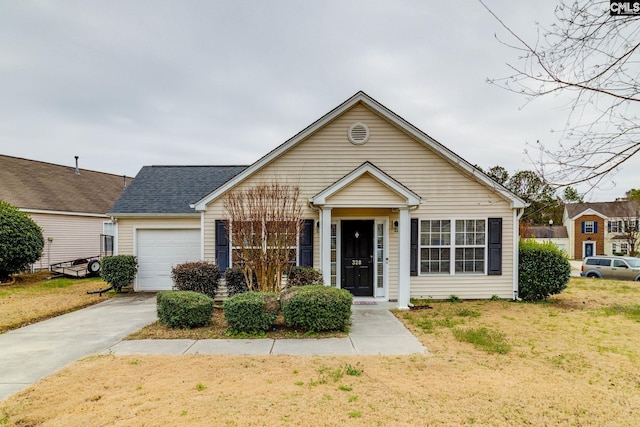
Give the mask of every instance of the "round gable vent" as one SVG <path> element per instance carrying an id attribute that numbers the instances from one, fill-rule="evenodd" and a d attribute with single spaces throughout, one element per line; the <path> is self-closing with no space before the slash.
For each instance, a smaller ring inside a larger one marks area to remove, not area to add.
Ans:
<path id="1" fill-rule="evenodd" d="M 354 124 L 349 128 L 348 137 L 350 142 L 354 144 L 359 145 L 366 143 L 368 140 L 370 135 L 369 128 L 364 124 L 359 122 Z"/>

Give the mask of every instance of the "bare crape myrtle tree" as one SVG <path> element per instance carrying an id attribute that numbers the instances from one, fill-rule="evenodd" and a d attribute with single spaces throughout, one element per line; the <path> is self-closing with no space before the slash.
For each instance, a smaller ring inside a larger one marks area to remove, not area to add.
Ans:
<path id="1" fill-rule="evenodd" d="M 233 264 L 242 268 L 249 290 L 268 292 L 275 292 L 281 289 L 283 275 L 291 265 L 295 265 L 298 235 L 302 224 L 302 206 L 299 187 L 278 182 L 243 188 L 229 193 L 224 200 L 224 205 L 228 219 L 228 234 L 231 239 Z"/>

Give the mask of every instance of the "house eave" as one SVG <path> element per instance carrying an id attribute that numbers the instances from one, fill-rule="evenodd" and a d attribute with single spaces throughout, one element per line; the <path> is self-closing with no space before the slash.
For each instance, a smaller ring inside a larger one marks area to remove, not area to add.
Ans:
<path id="1" fill-rule="evenodd" d="M 112 212 L 107 214 L 114 218 L 146 218 L 150 217 L 157 218 L 199 218 L 201 214 L 199 212 L 189 213 L 116 213 Z"/>

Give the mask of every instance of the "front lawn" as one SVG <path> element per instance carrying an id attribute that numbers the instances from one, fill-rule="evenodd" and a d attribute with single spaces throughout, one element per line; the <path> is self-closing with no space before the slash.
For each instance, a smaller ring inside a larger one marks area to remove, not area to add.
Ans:
<path id="1" fill-rule="evenodd" d="M 0 424 L 12 425 L 224 425 L 228 426 L 299 425 L 385 425 L 403 426 L 426 425 L 530 425 L 633 426 L 640 420 L 640 320 L 640 283 L 591 280 L 572 278 L 567 291 L 544 303 L 532 304 L 504 301 L 426 302 L 431 308 L 396 313 L 430 351 L 428 355 L 405 356 L 235 356 L 213 355 L 150 356 L 94 356 L 76 363 L 0 403 Z"/>
<path id="2" fill-rule="evenodd" d="M 107 286 L 100 278 L 79 279 L 59 278 L 49 280 L 45 279 L 46 274 L 37 274 L 35 275 L 18 275 L 14 284 L 8 285 L 0 285 L 0 333 L 76 310 L 103 301 L 114 293 L 101 296 L 95 295 L 87 295 L 87 291 L 103 288 Z"/>

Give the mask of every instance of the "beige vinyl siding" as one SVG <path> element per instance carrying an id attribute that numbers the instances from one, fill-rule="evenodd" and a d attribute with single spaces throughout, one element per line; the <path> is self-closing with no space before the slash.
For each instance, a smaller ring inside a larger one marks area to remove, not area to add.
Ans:
<path id="1" fill-rule="evenodd" d="M 276 159 L 241 183 L 239 188 L 277 180 L 298 185 L 301 189 L 305 210 L 304 217 L 318 219 L 318 212 L 307 206 L 306 201 L 367 161 L 371 163 L 422 198 L 422 205 L 411 212 L 411 218 L 434 219 L 503 217 L 502 276 L 427 276 L 411 277 L 411 297 L 447 298 L 453 294 L 463 298 L 486 298 L 496 294 L 505 298 L 512 296 L 513 240 L 513 213 L 507 200 L 465 174 L 437 154 L 361 104 L 358 104 Z M 225 218 L 223 203 L 220 199 L 211 201 L 205 214 L 205 259 L 215 259 L 214 227 L 215 219 Z M 397 234 L 392 231 L 391 223 L 398 217 L 389 213 L 389 263 L 390 299 L 397 298 Z M 349 127 L 356 122 L 362 122 L 370 128 L 370 140 L 364 145 L 352 145 L 347 138 Z M 355 188 L 374 189 L 373 178 L 364 177 L 331 199 L 338 200 L 354 197 Z M 388 190 L 380 192 L 376 190 L 357 197 L 358 202 L 364 197 L 380 197 L 382 201 L 389 196 Z M 319 233 L 314 235 L 314 262 L 319 268 Z M 370 216 L 385 216 L 386 210 L 374 210 Z M 340 214 L 334 209 L 333 218 Z"/>
<path id="2" fill-rule="evenodd" d="M 103 223 L 110 220 L 107 216 L 102 217 L 40 213 L 30 213 L 31 218 L 43 229 L 44 244 L 43 255 L 34 265 L 34 269 L 48 269 L 50 264 L 68 261 L 80 258 L 100 256 L 100 235 L 103 231 Z"/>
<path id="3" fill-rule="evenodd" d="M 385 186 L 369 174 L 365 174 L 356 180 L 336 194 L 328 198 L 326 204 L 338 204 L 345 205 L 352 204 L 356 205 L 360 203 L 365 204 L 370 203 L 373 201 L 381 205 L 388 204 L 397 204 L 407 202 L 393 191 Z"/>
<path id="4" fill-rule="evenodd" d="M 117 253 L 121 255 L 135 255 L 134 237 L 134 229 L 169 229 L 192 228 L 200 228 L 200 217 L 195 217 L 183 218 L 170 217 L 164 218 L 119 218 L 117 222 Z"/>

